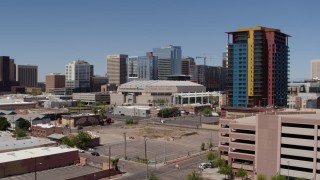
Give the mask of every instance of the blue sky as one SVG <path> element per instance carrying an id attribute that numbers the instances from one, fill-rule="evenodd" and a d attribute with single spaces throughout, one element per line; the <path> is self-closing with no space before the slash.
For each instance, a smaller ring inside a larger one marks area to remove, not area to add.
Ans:
<path id="1" fill-rule="evenodd" d="M 144 55 L 146 51 L 152 51 L 152 48 L 169 44 L 182 46 L 183 56 L 193 56 L 206 55 L 210 58 L 207 64 L 221 65 L 221 57 L 227 42 L 227 36 L 224 32 L 233 31 L 240 27 L 263 26 L 278 28 L 283 32 L 293 36 L 289 39 L 290 53 L 290 79 L 303 79 L 309 77 L 309 61 L 316 58 L 320 58 L 319 44 L 320 40 L 319 34 L 320 24 L 320 1 L 276 0 L 264 1 L 244 0 L 246 1 L 216 0 L 104 0 L 87 1 L 79 0 L 57 0 L 53 1 L 33 0 L 9 0 L 0 2 L 0 55 L 12 56 L 17 64 L 34 64 L 39 66 L 39 81 L 43 81 L 46 74 L 53 72 L 59 72 L 64 73 L 64 65 L 79 58 L 87 61 L 95 66 L 95 74 L 104 75 L 106 71 L 106 54 L 122 53 L 130 55 Z"/>

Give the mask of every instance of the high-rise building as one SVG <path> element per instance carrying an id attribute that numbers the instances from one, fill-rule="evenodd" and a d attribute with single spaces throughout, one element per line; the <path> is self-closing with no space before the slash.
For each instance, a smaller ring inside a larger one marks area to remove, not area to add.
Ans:
<path id="1" fill-rule="evenodd" d="M 228 104 L 234 107 L 248 107 L 266 105 L 281 106 L 285 106 L 287 102 L 288 72 L 289 49 L 288 44 L 288 39 L 289 35 L 283 33 L 278 29 L 267 28 L 258 26 L 259 27 L 247 28 L 241 28 L 234 32 L 227 32 L 228 36 L 228 74 L 227 78 L 228 98 Z"/>
<path id="2" fill-rule="evenodd" d="M 48 92 L 48 93 L 53 90 L 58 89 L 60 89 L 65 88 L 65 84 L 66 76 L 62 74 L 58 73 L 52 73 L 47 75 L 46 76 L 46 92 Z"/>
<path id="3" fill-rule="evenodd" d="M 126 61 L 128 57 L 128 55 L 122 54 L 115 54 L 111 55 L 108 55 L 107 58 L 107 75 L 109 82 L 109 84 L 114 84 L 118 86 L 121 84 L 125 83 L 127 79 L 127 68 Z"/>
<path id="4" fill-rule="evenodd" d="M 38 85 L 38 66 L 32 65 L 16 65 L 16 80 L 19 82 L 20 86 L 29 87 L 37 87 Z"/>
<path id="5" fill-rule="evenodd" d="M 222 55 L 222 67 L 225 67 L 226 69 L 227 65 L 227 52 L 223 52 Z"/>
<path id="6" fill-rule="evenodd" d="M 181 53 L 182 55 L 181 47 L 179 46 L 175 46 L 170 45 L 159 48 L 154 48 L 153 51 L 153 56 L 157 56 L 158 58 L 158 79 L 161 80 L 167 80 L 167 77 L 170 75 L 180 75 L 181 73 Z"/>
<path id="7" fill-rule="evenodd" d="M 0 56 L 0 92 L 10 92 L 12 86 L 17 86 L 18 84 L 15 77 L 15 66 L 14 59 L 12 59 L 8 56 Z"/>
<path id="8" fill-rule="evenodd" d="M 222 67 L 209 66 L 205 65 L 191 65 L 190 68 L 191 81 L 205 86 L 207 91 L 224 91 L 226 86 L 226 79 L 227 69 Z"/>
<path id="9" fill-rule="evenodd" d="M 157 75 L 157 57 L 153 56 L 130 56 L 127 61 L 127 65 L 128 81 L 137 80 L 157 80 L 158 76 Z"/>
<path id="10" fill-rule="evenodd" d="M 183 57 L 181 61 L 181 74 L 186 75 L 190 75 L 190 67 L 191 65 L 195 65 L 195 63 L 194 58 L 190 57 Z"/>
<path id="11" fill-rule="evenodd" d="M 309 78 L 314 79 L 320 79 L 320 59 L 314 59 L 316 60 L 311 60 L 310 65 L 310 74 L 311 72 L 310 76 L 312 76 Z"/>
<path id="12" fill-rule="evenodd" d="M 74 61 L 66 65 L 66 71 L 65 69 L 66 78 L 65 87 L 67 90 L 67 92 L 68 94 L 74 92 L 89 92 L 90 90 L 90 81 L 91 71 L 93 68 L 89 63 L 83 60 L 76 60 L 78 61 Z"/>

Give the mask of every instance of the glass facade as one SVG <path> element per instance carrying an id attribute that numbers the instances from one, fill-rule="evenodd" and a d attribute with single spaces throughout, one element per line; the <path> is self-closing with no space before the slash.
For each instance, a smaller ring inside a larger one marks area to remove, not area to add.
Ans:
<path id="1" fill-rule="evenodd" d="M 127 60 L 127 67 L 128 77 L 128 81 L 137 80 L 157 80 L 158 76 L 157 75 L 157 57 L 153 56 L 130 56 Z"/>
<path id="2" fill-rule="evenodd" d="M 153 55 L 158 57 L 158 74 L 159 80 L 166 80 L 169 75 L 180 75 L 181 73 L 181 65 L 182 51 L 180 46 L 176 46 L 168 45 L 170 46 L 166 46 L 159 48 L 154 48 L 153 51 Z"/>

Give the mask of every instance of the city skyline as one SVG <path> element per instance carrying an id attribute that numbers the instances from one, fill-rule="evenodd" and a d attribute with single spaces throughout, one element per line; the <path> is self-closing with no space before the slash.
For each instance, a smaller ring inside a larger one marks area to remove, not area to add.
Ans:
<path id="1" fill-rule="evenodd" d="M 97 1 L 93 2 L 79 1 L 67 1 L 43 2 L 35 0 L 27 2 L 9 1 L 0 3 L 0 20 L 4 25 L 0 32 L 0 38 L 3 42 L 0 46 L 0 56 L 9 56 L 14 59 L 16 64 L 33 64 L 38 66 L 39 76 L 39 81 L 44 81 L 45 75 L 54 72 L 64 73 L 64 67 L 66 63 L 79 59 L 83 59 L 94 65 L 96 74 L 105 75 L 106 55 L 121 53 L 131 56 L 140 56 L 155 48 L 169 44 L 182 47 L 183 56 L 200 56 L 205 53 L 208 57 L 207 65 L 222 65 L 222 53 L 226 50 L 227 38 L 226 32 L 242 27 L 265 26 L 279 29 L 292 36 L 289 40 L 290 54 L 290 80 L 309 78 L 310 61 L 320 57 L 317 53 L 317 45 L 318 37 L 312 36 L 320 26 L 316 18 L 320 16 L 317 8 L 320 2 L 312 1 L 307 3 L 286 1 L 272 1 L 262 5 L 251 1 L 246 3 L 236 2 L 231 3 L 206 1 L 196 2 L 187 1 L 183 3 L 176 1 L 164 1 L 158 2 L 140 1 L 136 2 L 126 1 Z M 201 64 L 200 59 L 195 62 Z M 266 10 L 261 13 L 261 9 Z"/>

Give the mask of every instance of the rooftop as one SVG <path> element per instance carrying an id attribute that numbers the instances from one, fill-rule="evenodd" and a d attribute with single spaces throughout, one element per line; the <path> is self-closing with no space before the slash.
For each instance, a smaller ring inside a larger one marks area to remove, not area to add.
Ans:
<path id="1" fill-rule="evenodd" d="M 242 123 L 245 124 L 250 124 L 255 125 L 256 123 L 256 118 L 258 117 L 254 116 L 248 116 L 250 117 L 245 117 L 237 119 L 236 118 L 236 122 Z"/>
<path id="2" fill-rule="evenodd" d="M 29 137 L 28 138 L 22 139 L 17 140 L 16 138 L 12 137 L 10 133 L 2 131 L 0 134 L 0 152 L 5 151 L 12 151 L 22 149 L 30 148 L 38 146 L 53 144 L 56 142 L 43 138 Z"/>
<path id="3" fill-rule="evenodd" d="M 58 146 L 60 147 L 45 147 L 29 149 L 16 151 L 3 153 L 0 153 L 0 163 L 3 163 L 15 161 L 26 159 L 34 158 L 39 157 L 46 156 L 63 153 L 75 151 L 79 151 L 75 148 L 69 148 L 62 146 Z"/>
<path id="4" fill-rule="evenodd" d="M 284 117 L 295 118 L 308 119 L 319 120 L 320 122 L 320 114 L 287 114 L 285 115 L 279 115 L 279 116 Z"/>

